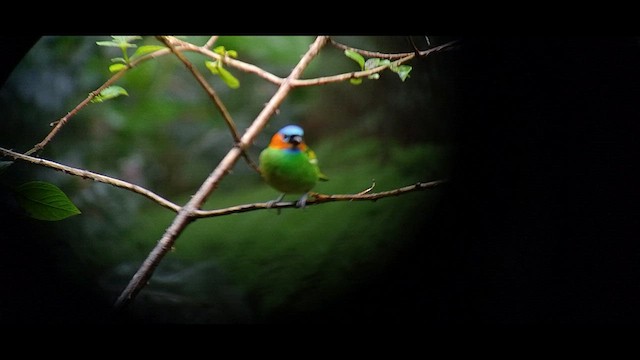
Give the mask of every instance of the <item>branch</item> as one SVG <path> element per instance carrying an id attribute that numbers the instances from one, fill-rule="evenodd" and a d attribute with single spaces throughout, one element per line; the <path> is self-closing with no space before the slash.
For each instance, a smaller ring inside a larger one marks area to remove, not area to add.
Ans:
<path id="1" fill-rule="evenodd" d="M 89 93 L 89 96 L 82 101 L 73 109 L 60 119 L 51 123 L 54 127 L 45 138 L 31 149 L 24 154 L 26 155 L 30 155 L 43 149 L 56 135 L 72 116 L 76 115 L 79 111 L 87 105 L 106 88 L 110 86 L 122 77 L 123 77 L 126 72 L 136 66 L 140 63 L 152 58 L 170 53 L 170 49 L 162 49 L 136 59 L 128 63 L 127 66 L 115 74 L 99 87 L 95 90 Z"/>
<path id="2" fill-rule="evenodd" d="M 436 180 L 429 182 L 419 182 L 413 185 L 387 191 L 375 193 L 370 193 L 373 186 L 357 194 L 340 194 L 328 195 L 316 193 L 310 193 L 314 197 L 307 200 L 306 206 L 311 206 L 329 202 L 344 201 L 375 201 L 379 199 L 394 196 L 398 196 L 406 193 L 425 190 L 434 188 L 446 182 L 446 180 Z M 279 209 L 296 207 L 296 201 L 290 202 L 280 202 L 273 204 L 268 202 L 239 205 L 217 210 L 199 210 L 195 212 L 194 217 L 199 218 L 215 217 L 264 209 Z"/>
<path id="3" fill-rule="evenodd" d="M 335 47 L 342 50 L 351 50 L 356 52 L 363 56 L 371 58 L 376 58 L 387 59 L 392 60 L 401 58 L 413 54 L 412 52 L 392 54 L 369 51 L 355 48 L 342 44 L 338 42 L 333 39 L 330 39 L 330 43 Z"/>
<path id="4" fill-rule="evenodd" d="M 221 55 L 214 52 L 205 46 L 200 47 L 187 42 L 185 42 L 179 39 L 175 39 L 176 45 L 177 43 L 176 49 L 180 51 L 190 51 L 199 53 L 213 59 L 223 61 L 228 65 L 242 71 L 255 74 L 264 79 L 277 85 L 281 85 L 285 79 L 268 72 L 257 66 L 232 58 L 225 58 Z"/>
<path id="5" fill-rule="evenodd" d="M 42 150 L 55 136 L 68 121 L 71 117 L 75 115 L 103 90 L 121 78 L 128 70 L 149 59 L 166 55 L 172 52 L 190 51 L 199 53 L 217 60 L 224 60 L 226 64 L 239 70 L 254 74 L 268 81 L 280 86 L 286 80 L 268 72 L 259 67 L 231 58 L 224 58 L 209 49 L 218 38 L 214 35 L 201 47 L 192 44 L 178 39 L 172 39 L 176 45 L 171 48 L 162 49 L 140 57 L 130 62 L 126 68 L 115 74 L 97 89 L 89 94 L 89 96 L 63 117 L 54 122 L 55 126 L 45 138 L 24 154 L 29 155 L 35 152 Z M 311 79 L 289 79 L 290 85 L 296 87 L 305 86 L 320 85 L 348 80 L 348 79 L 365 77 L 383 70 L 389 66 L 387 65 L 364 71 L 353 72 L 330 76 Z M 404 63 L 417 55 L 413 53 L 388 54 L 352 48 L 330 39 L 331 44 L 342 49 L 350 49 L 365 56 L 392 59 L 399 59 L 396 64 Z M 455 40 L 436 47 L 419 52 L 418 56 L 425 57 L 432 53 L 453 48 L 459 41 Z M 250 162 L 250 166 L 255 169 L 255 165 Z"/>
<path id="6" fill-rule="evenodd" d="M 366 57 L 375 58 L 387 59 L 392 60 L 402 58 L 413 54 L 413 55 L 417 54 L 422 57 L 425 57 L 432 53 L 444 50 L 448 50 L 454 47 L 460 40 L 454 40 L 446 43 L 426 50 L 413 52 L 399 53 L 393 54 L 376 52 L 360 49 L 355 48 L 339 43 L 332 39 L 330 39 L 330 43 L 334 46 L 340 49 L 345 50 L 351 50 L 356 52 Z"/>
<path id="7" fill-rule="evenodd" d="M 116 310 L 120 310 L 130 303 L 140 290 L 144 287 L 162 258 L 173 246 L 177 238 L 188 224 L 195 219 L 196 212 L 202 205 L 221 180 L 230 170 L 242 153 L 254 140 L 266 125 L 268 121 L 292 88 L 291 82 L 300 76 L 312 59 L 316 56 L 327 41 L 326 37 L 321 36 L 316 39 L 307 52 L 285 80 L 273 96 L 243 135 L 238 144 L 230 150 L 204 182 L 188 203 L 182 207 L 172 223 L 145 260 L 116 301 L 114 305 Z"/>
<path id="8" fill-rule="evenodd" d="M 156 194 L 151 191 L 137 185 L 121 180 L 89 171 L 71 167 L 47 160 L 17 153 L 7 149 L 0 147 L 0 153 L 13 158 L 13 159 L 26 161 L 35 164 L 51 168 L 59 171 L 86 179 L 90 179 L 99 182 L 126 189 L 144 196 L 154 201 L 160 205 L 175 212 L 180 211 L 180 206 L 173 203 Z"/>
<path id="9" fill-rule="evenodd" d="M 339 82 L 347 80 L 354 78 L 361 78 L 369 76 L 375 73 L 378 73 L 389 67 L 393 65 L 399 65 L 410 60 L 415 57 L 415 53 L 410 53 L 402 58 L 391 63 L 366 70 L 341 74 L 332 76 L 322 77 L 311 79 L 302 79 L 294 82 L 294 86 L 309 86 L 322 85 L 330 83 Z"/>
<path id="10" fill-rule="evenodd" d="M 64 165 L 51 161 L 22 154 L 0 147 L 0 153 L 16 160 L 20 160 L 46 167 L 85 179 L 89 179 L 128 190 L 146 197 L 164 207 L 174 212 L 179 213 L 182 207 L 143 187 L 115 178 L 93 172 Z M 314 197 L 307 200 L 306 205 L 310 206 L 328 202 L 362 200 L 374 201 L 381 198 L 399 195 L 410 192 L 431 189 L 445 182 L 444 179 L 424 183 L 420 182 L 413 185 L 384 192 L 370 193 L 376 184 L 356 194 L 339 194 L 329 195 L 317 193 L 310 193 Z M 194 218 L 216 217 L 231 214 L 263 209 L 274 209 L 295 207 L 296 202 L 280 202 L 273 204 L 267 202 L 239 205 L 217 210 L 193 210 L 192 214 Z"/>
<path id="11" fill-rule="evenodd" d="M 90 95 L 86 98 L 73 109 L 60 119 L 52 123 L 53 128 L 45 138 L 24 154 L 29 155 L 35 152 L 42 150 L 55 136 L 68 121 L 73 116 L 79 112 L 84 107 L 96 96 L 103 90 L 121 78 L 124 74 L 126 69 L 121 70 L 123 71 L 118 72 L 97 89 L 89 94 Z"/>
<path id="12" fill-rule="evenodd" d="M 118 179 L 93 172 L 64 165 L 51 161 L 25 155 L 0 147 L 0 153 L 11 158 L 28 162 L 60 171 L 64 173 L 122 188 L 144 196 L 164 207 L 179 214 L 182 208 L 178 205 L 166 199 L 143 187 Z M 367 200 L 374 201 L 381 198 L 399 195 L 410 192 L 431 189 L 447 181 L 445 180 L 438 180 L 424 183 L 420 182 L 413 185 L 384 192 L 370 193 L 376 184 L 356 194 L 339 194 L 329 195 L 317 193 L 310 193 L 314 197 L 307 200 L 306 205 L 311 206 L 329 202 L 342 201 Z M 297 202 L 280 202 L 273 204 L 267 202 L 239 205 L 217 210 L 193 210 L 192 218 L 207 218 L 264 209 L 277 209 L 295 207 Z"/>
<path id="13" fill-rule="evenodd" d="M 277 85 L 281 85 L 284 79 L 266 71 L 259 67 L 231 58 L 224 58 L 207 48 L 197 46 L 177 39 L 175 41 L 180 44 L 175 48 L 180 51 L 193 51 L 217 60 L 224 60 L 226 64 L 239 70 L 249 73 L 253 73 L 260 77 Z M 363 71 L 345 73 L 336 75 L 309 79 L 293 79 L 291 82 L 292 86 L 296 87 L 322 85 L 335 82 L 339 82 L 355 78 L 365 77 L 380 72 L 390 66 L 384 65 L 376 68 Z M 397 60 L 396 65 L 409 61 L 415 57 L 416 53 L 412 52 L 393 54 L 388 54 L 352 48 L 334 41 L 330 40 L 333 45 L 343 49 L 350 49 L 368 57 L 376 57 L 386 59 Z M 435 52 L 441 51 L 452 48 L 459 40 L 455 40 L 439 46 L 419 52 L 419 57 L 425 57 Z"/>

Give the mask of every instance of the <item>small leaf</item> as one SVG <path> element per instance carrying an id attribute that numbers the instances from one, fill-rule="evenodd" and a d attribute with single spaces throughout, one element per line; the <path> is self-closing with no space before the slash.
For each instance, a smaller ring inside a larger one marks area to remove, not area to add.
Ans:
<path id="1" fill-rule="evenodd" d="M 238 54 L 237 55 L 237 51 L 233 50 L 230 50 L 225 53 L 228 55 L 228 56 L 233 58 L 237 58 Z"/>
<path id="2" fill-rule="evenodd" d="M 223 46 L 218 46 L 212 50 L 214 51 L 214 52 L 220 55 L 224 55 L 225 51 L 225 47 Z"/>
<path id="3" fill-rule="evenodd" d="M 119 47 L 138 47 L 134 44 L 129 43 L 136 40 L 140 40 L 143 38 L 140 36 L 112 36 L 112 37 L 116 43 L 118 43 Z"/>
<path id="4" fill-rule="evenodd" d="M 95 43 L 99 46 L 112 47 L 119 47 L 121 46 L 117 43 L 113 41 L 98 41 Z"/>
<path id="5" fill-rule="evenodd" d="M 27 213 L 31 217 L 40 220 L 54 221 L 61 220 L 74 215 L 81 214 L 80 210 L 74 205 L 64 192 L 54 185 L 46 182 L 38 181 L 32 181 L 20 185 L 16 190 L 16 197 L 20 205 Z"/>
<path id="6" fill-rule="evenodd" d="M 380 75 L 379 73 L 375 73 L 370 75 L 369 74 L 368 79 L 372 79 L 375 80 L 379 79 Z"/>
<path id="7" fill-rule="evenodd" d="M 401 66 L 394 67 L 390 67 L 393 71 L 397 73 L 400 78 L 403 82 L 409 77 L 409 74 L 412 69 L 412 67 L 408 65 L 399 65 Z"/>
<path id="8" fill-rule="evenodd" d="M 131 57 L 133 60 L 133 58 L 142 56 L 165 48 L 164 46 L 158 45 L 142 45 L 144 46 L 139 47 Z"/>
<path id="9" fill-rule="evenodd" d="M 386 59 L 375 58 L 371 58 L 366 61 L 366 62 L 363 69 L 367 70 L 386 65 L 390 64 L 390 60 Z"/>
<path id="10" fill-rule="evenodd" d="M 364 58 L 358 53 L 352 50 L 345 50 L 344 53 L 345 55 L 358 63 L 362 71 L 363 69 L 364 71 L 365 62 Z"/>
<path id="11" fill-rule="evenodd" d="M 121 63 L 126 64 L 127 62 L 127 60 L 125 58 L 121 57 L 117 57 L 115 58 L 111 58 L 110 61 L 114 63 Z"/>
<path id="12" fill-rule="evenodd" d="M 363 69 L 368 70 L 377 67 L 381 59 L 377 58 L 370 58 L 365 63 L 364 62 Z"/>
<path id="13" fill-rule="evenodd" d="M 97 103 L 117 97 L 123 95 L 128 96 L 128 95 L 127 91 L 123 88 L 119 86 L 114 85 L 106 88 L 103 90 L 96 96 L 90 101 L 93 103 Z"/>
<path id="14" fill-rule="evenodd" d="M 142 39 L 142 37 L 138 36 L 111 36 L 113 40 L 109 41 L 97 41 L 96 44 L 100 46 L 113 47 L 123 48 L 126 47 L 136 47 L 136 45 L 129 42 Z"/>
<path id="15" fill-rule="evenodd" d="M 358 85 L 362 83 L 363 79 L 361 78 L 351 78 L 350 81 L 350 83 L 354 85 Z"/>
<path id="16" fill-rule="evenodd" d="M 228 71 L 221 66 L 218 67 L 219 74 L 222 79 L 227 85 L 228 86 L 233 89 L 237 89 L 240 85 L 239 80 L 236 78 Z"/>
<path id="17" fill-rule="evenodd" d="M 113 64 L 110 66 L 109 67 L 109 71 L 112 73 L 114 73 L 126 68 L 127 68 L 127 65 L 120 63 L 116 63 L 118 64 Z"/>

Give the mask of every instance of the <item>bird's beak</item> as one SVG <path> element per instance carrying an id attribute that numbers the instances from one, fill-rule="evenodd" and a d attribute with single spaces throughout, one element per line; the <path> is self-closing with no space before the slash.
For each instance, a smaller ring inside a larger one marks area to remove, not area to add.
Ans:
<path id="1" fill-rule="evenodd" d="M 296 136 L 292 136 L 289 140 L 289 143 L 293 144 L 295 146 L 299 145 L 303 140 L 301 136 L 295 135 Z"/>

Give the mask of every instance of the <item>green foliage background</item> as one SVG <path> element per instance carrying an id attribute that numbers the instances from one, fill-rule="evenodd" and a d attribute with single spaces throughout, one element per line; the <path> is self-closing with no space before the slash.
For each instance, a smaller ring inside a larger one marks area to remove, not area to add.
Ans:
<path id="1" fill-rule="evenodd" d="M 373 202 L 342 202 L 304 208 L 253 212 L 196 221 L 186 229 L 129 311 L 131 322 L 246 323 L 250 322 L 397 320 L 409 316 L 425 317 L 433 295 L 424 290 L 435 274 L 429 273 L 434 254 L 428 244 L 441 201 L 441 188 Z M 377 191 L 443 178 L 450 172 L 453 135 L 449 123 L 454 107 L 456 81 L 451 65 L 454 54 L 447 52 L 412 62 L 413 70 L 405 83 L 388 70 L 377 80 L 366 80 L 356 87 L 347 82 L 293 90 L 249 152 L 254 161 L 274 131 L 291 122 L 305 127 L 307 143 L 317 152 L 322 170 L 331 180 L 316 187 L 322 193 L 356 193 L 370 186 L 375 178 Z M 137 66 L 116 84 L 126 89 L 129 95 L 89 106 L 80 111 L 40 155 L 44 158 L 116 177 L 144 186 L 179 204 L 185 203 L 233 144 L 220 114 L 183 65 L 174 56 L 165 56 Z M 54 183 L 64 191 L 83 213 L 58 223 L 27 222 L 47 235 L 58 276 L 75 289 L 84 289 L 109 307 L 172 220 L 175 214 L 133 193 L 18 162 L 1 177 L 7 185 L 35 179 Z M 25 152 L 50 131 L 48 124 L 64 115 L 108 78 L 111 57 L 121 56 L 118 49 L 99 47 L 95 43 L 108 37 L 43 37 L 21 62 L 0 92 L 0 146 Z M 285 77 L 314 39 L 309 36 L 223 36 L 215 43 L 237 51 L 239 59 Z M 231 89 L 205 68 L 203 56 L 187 53 L 187 57 L 207 76 L 229 110 L 240 132 L 248 126 L 278 87 L 252 75 L 227 67 L 240 82 L 239 89 Z M 270 200 L 278 196 L 241 159 L 206 203 L 205 209 Z M 357 65 L 337 49 L 327 46 L 302 75 L 306 78 L 357 70 Z M 359 48 L 383 52 L 412 51 L 405 37 L 335 37 L 340 42 Z M 204 44 L 207 37 L 187 37 L 188 42 Z M 146 37 L 139 44 L 158 44 L 154 37 Z M 24 320 L 23 315 L 14 313 L 15 321 Z M 432 38 L 438 44 L 450 39 Z"/>

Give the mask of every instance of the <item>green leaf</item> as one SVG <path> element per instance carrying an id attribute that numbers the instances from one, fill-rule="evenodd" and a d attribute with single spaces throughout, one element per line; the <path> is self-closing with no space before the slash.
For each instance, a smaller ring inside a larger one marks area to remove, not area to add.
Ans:
<path id="1" fill-rule="evenodd" d="M 233 50 L 230 50 L 225 53 L 228 55 L 228 56 L 233 58 L 237 58 L 238 54 L 237 55 L 237 51 Z"/>
<path id="2" fill-rule="evenodd" d="M 46 182 L 38 181 L 33 181 L 22 184 L 16 189 L 17 201 L 30 217 L 40 220 L 54 221 L 61 220 L 74 215 L 81 214 L 80 210 L 74 205 L 64 192 L 54 185 Z"/>
<path id="3" fill-rule="evenodd" d="M 391 66 L 390 69 L 398 74 L 398 75 L 403 82 L 409 77 L 409 74 L 412 69 L 413 68 L 409 65 L 401 65 L 397 66 Z"/>
<path id="4" fill-rule="evenodd" d="M 362 70 L 364 70 L 365 65 L 365 61 L 363 57 L 358 53 L 352 50 L 346 50 L 345 49 L 344 54 L 351 59 L 357 62 Z"/>
<path id="5" fill-rule="evenodd" d="M 140 47 L 139 47 L 131 57 L 131 59 L 145 55 L 165 48 L 164 46 L 158 45 L 144 45 Z"/>
<path id="6" fill-rule="evenodd" d="M 112 73 L 114 73 L 126 68 L 127 68 L 127 65 L 120 63 L 116 63 L 118 64 L 113 64 L 110 66 L 109 67 L 109 71 Z"/>
<path id="7" fill-rule="evenodd" d="M 93 103 L 98 103 L 123 95 L 128 96 L 127 91 L 123 88 L 119 86 L 114 85 L 106 88 L 103 90 L 96 96 L 90 101 Z"/>
<path id="8" fill-rule="evenodd" d="M 237 89 L 240 85 L 239 80 L 233 76 L 230 72 L 223 68 L 222 63 L 216 60 L 217 61 L 205 61 L 205 66 L 210 70 L 212 74 L 219 75 L 226 84 L 228 86 L 233 89 Z"/>
<path id="9" fill-rule="evenodd" d="M 14 163 L 13 161 L 0 161 L 0 174 L 2 174 L 8 167 Z"/>
<path id="10" fill-rule="evenodd" d="M 225 47 L 223 46 L 218 46 L 213 49 L 214 52 L 220 55 L 224 55 L 225 51 Z"/>
<path id="11" fill-rule="evenodd" d="M 358 85 L 362 83 L 363 79 L 361 78 L 351 78 L 350 81 L 350 83 L 354 85 Z"/>
<path id="12" fill-rule="evenodd" d="M 228 86 L 233 89 L 237 89 L 240 85 L 239 80 L 236 78 L 228 71 L 221 66 L 218 67 L 219 74 L 220 76 L 227 85 Z"/>

